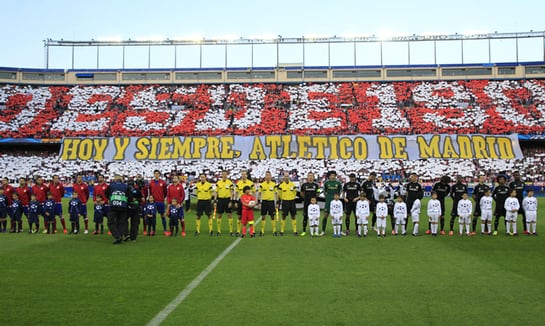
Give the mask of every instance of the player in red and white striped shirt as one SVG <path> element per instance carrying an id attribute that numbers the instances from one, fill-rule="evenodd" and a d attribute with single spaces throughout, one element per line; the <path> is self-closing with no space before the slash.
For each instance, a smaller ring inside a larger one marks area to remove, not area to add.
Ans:
<path id="1" fill-rule="evenodd" d="M 67 235 L 67 230 L 65 220 L 63 216 L 62 203 L 62 198 L 64 197 L 65 191 L 64 185 L 60 181 L 58 175 L 54 175 L 52 181 L 49 185 L 49 189 L 52 195 L 55 202 L 54 215 L 59 216 L 61 224 L 63 228 L 63 233 Z M 56 218 L 53 221 L 53 232 L 56 233 Z"/>
<path id="2" fill-rule="evenodd" d="M 87 202 L 89 198 L 90 194 L 89 193 L 89 189 L 87 183 L 83 182 L 83 177 L 80 173 L 76 178 L 76 181 L 73 185 L 73 190 L 77 195 L 82 204 L 81 214 L 84 218 L 84 222 L 85 226 L 84 234 L 88 234 L 88 225 L 87 206 Z"/>
<path id="3" fill-rule="evenodd" d="M 157 212 L 160 214 L 164 232 L 165 235 L 168 235 L 169 231 L 167 228 L 165 214 L 165 201 L 167 193 L 167 186 L 166 181 L 160 179 L 161 173 L 159 170 L 154 170 L 154 177 L 149 183 L 148 187 L 149 191 L 149 195 L 152 195 L 157 208 Z"/>
<path id="4" fill-rule="evenodd" d="M 35 183 L 32 187 L 32 192 L 36 197 L 36 199 L 39 203 L 39 213 L 43 215 L 43 205 L 45 202 L 47 198 L 47 194 L 49 191 L 49 187 L 44 182 L 42 177 L 40 176 L 36 176 L 35 179 Z M 48 223 L 44 215 L 44 233 L 47 233 L 48 227 Z M 38 221 L 37 228 L 39 228 L 39 223 Z"/>

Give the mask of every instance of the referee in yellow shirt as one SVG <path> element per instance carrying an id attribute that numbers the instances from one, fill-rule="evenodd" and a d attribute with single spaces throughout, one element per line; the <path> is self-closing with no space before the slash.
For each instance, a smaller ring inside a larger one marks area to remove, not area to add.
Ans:
<path id="1" fill-rule="evenodd" d="M 196 227 L 195 236 L 200 235 L 200 227 L 201 223 L 200 218 L 204 212 L 208 217 L 209 234 L 213 237 L 213 227 L 211 215 L 212 209 L 211 200 L 213 196 L 214 191 L 212 185 L 207 181 L 204 173 L 199 174 L 199 180 L 196 185 L 197 201 L 196 223 Z"/>
<path id="2" fill-rule="evenodd" d="M 244 194 L 244 190 L 243 190 L 245 186 L 249 186 L 253 195 L 255 192 L 255 186 L 253 182 L 248 178 L 248 172 L 244 169 L 241 173 L 241 179 L 237 182 L 235 187 L 236 191 L 236 206 L 238 215 L 236 236 L 240 236 L 241 228 L 242 205 L 240 201 L 240 197 Z"/>
<path id="3" fill-rule="evenodd" d="M 221 222 L 222 214 L 226 213 L 228 218 L 229 230 L 231 236 L 233 236 L 232 208 L 234 200 L 234 185 L 232 181 L 228 177 L 228 172 L 224 170 L 221 173 L 221 179 L 216 182 L 216 188 L 214 204 L 216 206 L 217 222 L 217 236 L 221 236 Z"/>
<path id="4" fill-rule="evenodd" d="M 266 216 L 269 215 L 271 219 L 272 231 L 275 236 L 277 236 L 276 228 L 275 211 L 275 202 L 277 199 L 277 186 L 276 182 L 272 181 L 272 175 L 270 171 L 267 171 L 265 175 L 264 181 L 259 184 L 258 196 L 257 197 L 261 212 L 261 231 L 259 235 L 262 236 L 265 234 Z"/>
<path id="5" fill-rule="evenodd" d="M 291 214 L 292 222 L 292 228 L 294 235 L 297 235 L 296 218 L 296 210 L 295 201 L 297 194 L 297 189 L 295 184 L 291 181 L 287 172 L 283 173 L 283 180 L 278 186 L 278 190 L 279 198 L 281 202 L 282 215 L 280 235 L 282 236 L 284 232 L 285 226 L 285 221 L 288 215 Z"/>

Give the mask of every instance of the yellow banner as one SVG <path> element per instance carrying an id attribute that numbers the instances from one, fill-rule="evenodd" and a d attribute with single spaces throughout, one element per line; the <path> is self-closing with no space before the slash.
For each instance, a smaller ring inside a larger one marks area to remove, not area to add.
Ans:
<path id="1" fill-rule="evenodd" d="M 80 160 L 111 161 L 174 160 L 233 159 L 256 160 L 291 158 L 322 159 L 352 159 L 359 160 L 392 159 L 412 160 L 425 159 L 513 159 L 522 157 L 517 135 L 442 135 L 399 135 L 385 136 L 369 135 L 313 136 L 295 135 L 180 137 L 123 137 L 101 138 L 63 138 L 60 158 L 67 161 Z"/>

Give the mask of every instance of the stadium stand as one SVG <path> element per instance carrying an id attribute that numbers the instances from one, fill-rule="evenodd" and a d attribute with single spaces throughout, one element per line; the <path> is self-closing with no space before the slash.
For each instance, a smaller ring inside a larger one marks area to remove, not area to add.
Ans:
<path id="1" fill-rule="evenodd" d="M 6 84 L 0 86 L 0 138 L 33 140 L 62 138 L 68 136 L 167 136 L 222 135 L 323 134 L 328 135 L 351 134 L 423 134 L 427 133 L 468 134 L 505 134 L 516 133 L 531 138 L 545 135 L 545 83 L 541 79 L 479 80 L 444 81 L 336 82 L 288 84 L 284 83 L 169 85 L 95 85 L 53 86 Z M 95 173 L 151 176 L 154 169 L 190 174 L 206 171 L 212 176 L 222 169 L 231 170 L 234 178 L 242 169 L 250 168 L 254 177 L 261 178 L 268 169 L 276 173 L 291 171 L 301 176 L 311 171 L 323 176 L 329 169 L 335 169 L 345 176 L 353 171 L 363 177 L 370 171 L 380 172 L 387 181 L 403 180 L 408 172 L 417 172 L 424 181 L 431 182 L 446 174 L 453 176 L 461 175 L 470 179 L 481 173 L 492 178 L 499 171 L 522 170 L 527 181 L 544 184 L 545 149 L 540 143 L 523 146 L 524 160 L 423 160 L 413 161 L 391 160 L 337 161 L 301 159 L 277 160 L 272 159 L 262 162 L 238 160 L 196 161 L 151 161 L 127 162 L 61 161 L 54 151 L 37 152 L 33 151 L 21 152 L 6 147 L 0 157 L 0 168 L 9 179 L 40 174 L 49 179 L 56 173 L 69 182 L 74 175 L 83 171 Z"/>
<path id="2" fill-rule="evenodd" d="M 59 138 L 67 136 L 111 136 L 216 135 L 227 134 L 250 135 L 291 134 L 389 134 L 437 133 L 460 134 L 504 134 L 515 133 L 539 136 L 545 132 L 545 85 L 543 80 L 482 80 L 398 82 L 376 82 L 289 84 L 212 84 L 190 85 L 61 86 L 4 85 L 0 87 L 0 107 L 4 108 L 0 121 L 0 138 Z"/>
<path id="3" fill-rule="evenodd" d="M 151 178 L 155 169 L 168 173 L 198 174 L 204 170 L 213 180 L 222 169 L 231 170 L 231 175 L 237 179 L 242 169 L 250 169 L 253 177 L 263 178 L 268 169 L 276 175 L 280 175 L 284 171 L 292 172 L 300 177 L 312 171 L 318 176 L 325 177 L 328 170 L 334 169 L 339 171 L 340 176 L 345 178 L 349 174 L 353 172 L 363 178 L 371 171 L 375 171 L 388 181 L 395 181 L 404 180 L 409 172 L 417 172 L 425 183 L 436 181 L 443 175 L 449 175 L 453 177 L 461 175 L 469 181 L 476 180 L 478 175 L 485 174 L 491 181 L 499 171 L 521 171 L 526 181 L 535 184 L 545 184 L 545 148 L 537 146 L 524 149 L 524 159 L 516 160 L 416 160 L 412 161 L 402 160 L 355 160 L 271 159 L 264 161 L 228 160 L 198 161 L 135 161 L 127 162 L 87 161 L 61 161 L 56 153 L 46 152 L 13 152 L 0 155 L 0 169 L 5 177 L 13 181 L 22 176 L 33 176 L 38 174 L 49 180 L 53 175 L 58 174 L 62 180 L 70 182 L 75 175 L 82 172 L 95 174 L 100 173 L 110 177 L 117 173 L 131 177 L 140 174 L 147 178 Z"/>

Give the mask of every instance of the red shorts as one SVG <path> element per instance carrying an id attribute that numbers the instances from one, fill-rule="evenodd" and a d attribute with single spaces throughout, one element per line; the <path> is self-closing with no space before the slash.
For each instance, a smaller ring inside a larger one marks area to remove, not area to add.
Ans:
<path id="1" fill-rule="evenodd" d="M 243 209 L 242 212 L 241 221 L 242 225 L 246 225 L 248 221 L 254 221 L 254 214 L 253 210 L 247 210 Z"/>

